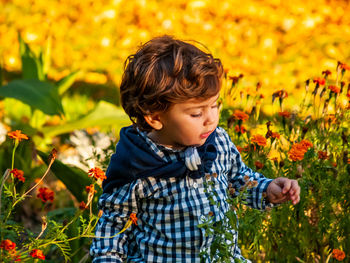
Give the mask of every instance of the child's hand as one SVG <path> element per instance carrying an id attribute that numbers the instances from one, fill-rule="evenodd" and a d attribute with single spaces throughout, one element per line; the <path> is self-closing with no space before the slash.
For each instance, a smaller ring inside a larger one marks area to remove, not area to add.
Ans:
<path id="1" fill-rule="evenodd" d="M 300 188 L 297 181 L 282 177 L 281 177 L 274 179 L 269 185 L 267 189 L 267 196 L 268 200 L 272 203 L 282 203 L 291 200 L 294 206 L 296 204 L 300 201 Z"/>

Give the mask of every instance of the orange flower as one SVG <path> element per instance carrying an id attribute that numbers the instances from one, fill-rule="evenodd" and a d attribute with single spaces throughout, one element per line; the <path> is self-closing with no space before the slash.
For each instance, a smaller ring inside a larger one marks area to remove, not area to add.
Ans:
<path id="1" fill-rule="evenodd" d="M 265 137 L 261 135 L 257 134 L 258 135 L 254 135 L 251 139 L 251 142 L 254 143 L 255 143 L 260 146 L 266 146 L 267 141 Z"/>
<path id="2" fill-rule="evenodd" d="M 343 261 L 345 257 L 345 253 L 341 250 L 337 249 L 333 249 L 332 253 L 332 257 L 338 260 L 339 261 Z"/>
<path id="3" fill-rule="evenodd" d="M 97 168 L 93 168 L 88 171 L 88 175 L 91 177 L 93 177 L 97 180 L 100 179 L 102 181 L 107 178 L 106 177 L 105 174 L 100 168 L 96 167 Z"/>
<path id="4" fill-rule="evenodd" d="M 131 220 L 133 224 L 137 225 L 137 220 L 138 220 L 135 213 L 131 213 L 130 216 L 130 220 Z"/>
<path id="5" fill-rule="evenodd" d="M 36 258 L 40 259 L 45 260 L 45 255 L 42 254 L 44 253 L 40 250 L 38 249 L 34 249 L 30 252 L 30 256 L 34 257 L 32 258 Z"/>
<path id="6" fill-rule="evenodd" d="M 340 88 L 334 85 L 329 85 L 328 87 L 331 91 L 332 92 L 337 94 L 340 93 Z"/>
<path id="7" fill-rule="evenodd" d="M 282 117 L 286 118 L 290 118 L 291 113 L 286 111 L 281 112 L 277 113 Z"/>
<path id="8" fill-rule="evenodd" d="M 329 157 L 326 151 L 318 151 L 318 158 L 321 160 L 325 160 L 329 159 Z"/>
<path id="9" fill-rule="evenodd" d="M 243 126 L 236 125 L 235 127 L 235 131 L 238 133 L 240 133 L 244 134 L 246 132 L 246 128 Z"/>
<path id="10" fill-rule="evenodd" d="M 86 192 L 89 193 L 96 193 L 97 191 L 95 189 L 93 184 L 89 185 L 91 186 L 86 186 Z"/>
<path id="11" fill-rule="evenodd" d="M 315 83 L 321 86 L 325 85 L 325 79 L 321 77 L 317 78 L 316 78 L 312 81 Z"/>
<path id="12" fill-rule="evenodd" d="M 81 210 L 85 210 L 86 208 L 86 204 L 83 200 L 81 203 L 80 201 L 79 208 Z"/>
<path id="13" fill-rule="evenodd" d="M 288 153 L 291 160 L 292 159 L 293 161 L 302 160 L 303 160 L 305 154 L 308 150 L 310 148 L 313 146 L 312 143 L 306 140 L 303 140 L 299 143 L 297 143 L 293 145 L 291 149 Z"/>
<path id="14" fill-rule="evenodd" d="M 39 188 L 39 194 L 36 195 L 38 196 L 36 197 L 41 198 L 42 202 L 46 203 L 47 201 L 51 201 L 51 203 L 54 199 L 54 192 L 51 190 L 45 187 L 43 188 Z"/>
<path id="15" fill-rule="evenodd" d="M 255 164 L 257 170 L 262 169 L 264 166 L 264 164 L 258 161 L 256 161 Z"/>
<path id="16" fill-rule="evenodd" d="M 277 133 L 273 132 L 272 131 L 271 137 L 274 138 L 280 139 L 280 134 L 276 132 Z"/>
<path id="17" fill-rule="evenodd" d="M 240 120 L 244 121 L 243 122 L 249 119 L 249 115 L 248 115 L 245 113 L 239 110 L 235 110 L 235 113 L 232 115 L 236 118 L 235 119 Z"/>
<path id="18" fill-rule="evenodd" d="M 339 62 L 340 69 L 350 70 L 350 65 L 348 65 L 344 63 Z"/>
<path id="19" fill-rule="evenodd" d="M 310 141 L 306 140 L 302 140 L 300 143 L 302 146 L 306 148 L 307 151 L 308 149 L 309 148 L 313 147 L 313 145 Z"/>
<path id="20" fill-rule="evenodd" d="M 25 182 L 25 178 L 23 176 L 24 172 L 23 171 L 16 168 L 12 169 L 10 172 L 11 175 L 12 173 L 14 177 L 23 182 Z"/>
<path id="21" fill-rule="evenodd" d="M 14 131 L 10 132 L 7 135 L 12 139 L 14 139 L 19 142 L 23 139 L 26 140 L 28 140 L 28 136 L 25 134 L 21 134 L 23 133 L 19 130 Z"/>
<path id="22" fill-rule="evenodd" d="M 5 250 L 8 251 L 14 251 L 16 246 L 16 244 L 10 240 L 8 239 L 4 240 L 2 240 L 0 244 L 0 248 Z"/>

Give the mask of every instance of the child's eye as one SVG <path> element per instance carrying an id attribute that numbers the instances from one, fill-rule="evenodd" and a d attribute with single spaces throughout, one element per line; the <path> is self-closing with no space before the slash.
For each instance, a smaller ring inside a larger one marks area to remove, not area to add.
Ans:
<path id="1" fill-rule="evenodd" d="M 213 105 L 211 108 L 214 108 L 212 109 L 217 108 L 218 108 L 218 104 Z"/>
<path id="2" fill-rule="evenodd" d="M 201 117 L 202 115 L 202 113 L 198 113 L 200 114 L 191 114 L 191 117 L 196 117 L 194 118 L 198 117 Z"/>

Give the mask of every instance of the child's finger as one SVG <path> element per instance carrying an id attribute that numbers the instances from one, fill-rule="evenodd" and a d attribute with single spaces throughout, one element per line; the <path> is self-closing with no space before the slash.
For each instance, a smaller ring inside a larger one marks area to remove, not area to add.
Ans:
<path id="1" fill-rule="evenodd" d="M 291 186 L 291 180 L 288 179 L 284 181 L 284 184 L 283 188 L 282 193 L 285 194 L 290 190 Z"/>

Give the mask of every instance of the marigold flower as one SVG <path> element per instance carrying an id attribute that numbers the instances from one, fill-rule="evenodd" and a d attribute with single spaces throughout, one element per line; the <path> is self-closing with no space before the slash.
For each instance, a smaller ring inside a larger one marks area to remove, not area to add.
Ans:
<path id="1" fill-rule="evenodd" d="M 321 77 L 317 78 L 314 78 L 313 82 L 319 85 L 320 86 L 326 85 L 325 84 L 325 79 Z"/>
<path id="2" fill-rule="evenodd" d="M 293 145 L 291 149 L 288 153 L 291 160 L 292 159 L 293 161 L 302 160 L 303 160 L 305 154 L 308 150 L 310 148 L 313 146 L 312 143 L 306 140 L 303 140 L 299 143 L 297 143 Z"/>
<path id="3" fill-rule="evenodd" d="M 273 138 L 280 139 L 280 134 L 276 132 L 272 132 L 271 137 Z"/>
<path id="4" fill-rule="evenodd" d="M 234 114 L 232 115 L 236 118 L 235 119 L 240 120 L 244 121 L 243 122 L 249 119 L 249 115 L 245 113 L 244 112 L 239 110 L 235 110 Z"/>
<path id="5" fill-rule="evenodd" d="M 345 253 L 341 250 L 337 249 L 333 249 L 332 253 L 332 257 L 338 260 L 339 261 L 343 261 L 345 257 Z"/>
<path id="6" fill-rule="evenodd" d="M 25 178 L 23 177 L 24 173 L 23 171 L 16 168 L 15 168 L 11 170 L 10 173 L 11 174 L 16 178 L 19 180 L 23 182 L 25 182 Z"/>
<path id="7" fill-rule="evenodd" d="M 20 130 L 16 130 L 16 131 L 9 132 L 7 135 L 12 139 L 14 139 L 19 142 L 23 139 L 26 140 L 28 140 L 29 139 L 27 135 L 22 133 Z"/>
<path id="8" fill-rule="evenodd" d="M 243 152 L 243 147 L 237 146 L 236 145 L 237 150 L 241 153 Z"/>
<path id="9" fill-rule="evenodd" d="M 264 164 L 258 161 L 255 161 L 255 166 L 257 170 L 262 169 L 264 166 Z"/>
<path id="10" fill-rule="evenodd" d="M 86 186 L 86 192 L 89 193 L 96 193 L 97 191 L 95 189 L 93 184 L 89 185 L 91 186 Z"/>
<path id="11" fill-rule="evenodd" d="M 97 180 L 101 179 L 100 180 L 102 181 L 107 178 L 105 175 L 105 174 L 100 168 L 96 167 L 97 168 L 93 168 L 88 171 L 88 175 L 91 177 L 93 177 Z"/>
<path id="12" fill-rule="evenodd" d="M 235 131 L 238 133 L 240 133 L 244 134 L 246 132 L 246 128 L 243 126 L 236 125 L 235 127 Z"/>
<path id="13" fill-rule="evenodd" d="M 306 150 L 309 148 L 313 147 L 313 145 L 310 141 L 306 140 L 302 140 L 300 143 L 302 146 L 306 148 Z"/>
<path id="14" fill-rule="evenodd" d="M 326 151 L 318 151 L 318 158 L 321 160 L 325 160 L 329 159 L 329 157 Z"/>
<path id="15" fill-rule="evenodd" d="M 254 143 L 255 143 L 260 146 L 266 146 L 267 141 L 265 137 L 261 135 L 257 134 L 258 135 L 254 135 L 251 139 L 251 142 Z"/>
<path id="16" fill-rule="evenodd" d="M 32 258 L 36 258 L 40 259 L 45 260 L 45 255 L 42 254 L 44 253 L 40 250 L 38 249 L 34 249 L 30 252 L 30 256 L 34 257 Z"/>
<path id="17" fill-rule="evenodd" d="M 43 188 L 39 188 L 39 194 L 37 194 L 37 197 L 41 199 L 42 201 L 42 202 L 46 203 L 47 201 L 51 201 L 51 203 L 54 199 L 54 192 L 51 190 L 45 187 Z"/>
<path id="18" fill-rule="evenodd" d="M 322 71 L 322 74 L 325 75 L 326 78 L 328 76 L 331 75 L 331 71 L 330 70 L 329 70 Z"/>
<path id="19" fill-rule="evenodd" d="M 85 210 L 86 208 L 86 203 L 83 201 L 82 200 L 79 204 L 79 209 L 81 210 Z"/>
<path id="20" fill-rule="evenodd" d="M 137 220 L 138 220 L 135 213 L 131 213 L 130 216 L 130 220 L 131 220 L 133 224 L 137 225 Z"/>
<path id="21" fill-rule="evenodd" d="M 290 118 L 291 113 L 287 111 L 285 111 L 277 113 L 282 117 L 286 118 Z"/>
<path id="22" fill-rule="evenodd" d="M 340 88 L 334 85 L 329 85 L 328 87 L 331 91 L 332 92 L 337 94 L 340 93 Z"/>
<path id="23" fill-rule="evenodd" d="M 2 240 L 0 244 L 0 248 L 5 250 L 7 251 L 11 251 L 15 250 L 16 244 L 10 240 L 8 239 L 4 240 Z"/>
<path id="24" fill-rule="evenodd" d="M 340 69 L 349 70 L 350 70 L 350 65 L 348 65 L 344 63 L 338 62 L 338 64 L 340 68 Z"/>

